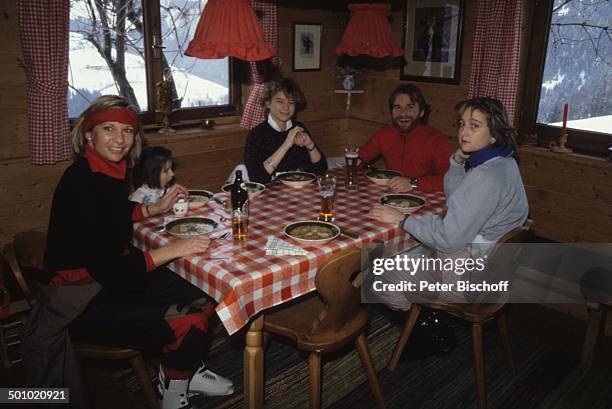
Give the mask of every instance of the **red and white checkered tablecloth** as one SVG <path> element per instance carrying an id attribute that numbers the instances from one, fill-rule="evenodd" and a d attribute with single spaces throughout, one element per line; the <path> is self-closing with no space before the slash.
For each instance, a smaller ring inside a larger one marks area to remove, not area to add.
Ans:
<path id="1" fill-rule="evenodd" d="M 334 208 L 336 213 L 335 224 L 360 236 L 355 240 L 341 236 L 323 245 L 317 246 L 301 246 L 310 252 L 304 256 L 267 256 L 263 248 L 269 235 L 292 241 L 283 234 L 284 226 L 288 223 L 301 220 L 313 220 L 318 217 L 320 202 L 317 185 L 313 183 L 301 189 L 295 189 L 277 182 L 267 187 L 266 191 L 251 201 L 249 221 L 248 238 L 245 242 L 237 243 L 230 239 L 214 240 L 208 252 L 202 255 L 178 259 L 169 264 L 169 268 L 214 298 L 218 303 L 216 311 L 221 321 L 230 335 L 237 331 L 260 311 L 288 301 L 315 290 L 314 279 L 318 266 L 332 254 L 353 245 L 359 246 L 377 239 L 382 240 L 399 248 L 408 248 L 415 241 L 402 230 L 389 225 L 370 220 L 366 216 L 371 207 L 382 195 L 390 193 L 388 188 L 375 185 L 359 174 L 359 191 L 345 189 L 341 172 L 339 176 Z M 155 227 L 163 223 L 163 217 L 153 217 L 134 225 L 133 245 L 143 250 L 153 249 L 177 239 L 164 232 L 154 232 Z M 416 213 L 440 213 L 446 208 L 443 192 L 429 193 L 414 192 L 427 199 L 427 205 Z M 213 214 L 209 206 L 190 211 L 190 215 L 209 216 Z"/>

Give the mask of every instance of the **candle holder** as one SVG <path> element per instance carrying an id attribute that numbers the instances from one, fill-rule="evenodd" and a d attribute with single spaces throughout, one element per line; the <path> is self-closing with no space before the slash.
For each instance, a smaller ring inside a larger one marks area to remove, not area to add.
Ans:
<path id="1" fill-rule="evenodd" d="M 173 81 L 167 80 L 163 80 L 156 83 L 156 89 L 157 105 L 156 113 L 162 114 L 163 116 L 161 124 L 162 128 L 157 132 L 163 134 L 172 134 L 177 132 L 170 125 L 171 123 L 169 117 L 173 113 L 172 102 L 172 88 L 174 85 Z"/>
<path id="2" fill-rule="evenodd" d="M 549 147 L 552 152 L 559 153 L 573 153 L 573 149 L 566 147 L 568 134 L 565 132 L 563 133 L 562 133 L 558 143 L 554 141 L 550 141 Z"/>

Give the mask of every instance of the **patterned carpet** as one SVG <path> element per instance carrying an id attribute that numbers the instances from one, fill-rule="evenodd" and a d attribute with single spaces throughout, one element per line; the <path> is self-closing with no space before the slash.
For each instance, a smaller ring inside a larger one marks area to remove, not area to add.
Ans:
<path id="1" fill-rule="evenodd" d="M 553 352 L 521 336 L 512 337 L 517 374 L 514 378 L 506 365 L 496 325 L 490 325 L 484 329 L 487 392 L 489 408 L 526 408 L 551 409 L 612 408 L 612 369 L 588 369 L 559 352 Z M 400 363 L 394 372 L 383 369 L 399 336 L 399 331 L 377 308 L 370 311 L 370 327 L 367 339 L 380 379 L 388 408 L 451 409 L 476 408 L 471 335 L 468 327 L 459 322 L 454 324 L 459 345 L 453 354 L 439 357 L 434 356 L 416 361 Z M 279 340 L 271 340 L 265 355 L 266 377 L 266 409 L 307 408 L 309 388 L 306 355 L 300 355 L 295 349 Z M 356 351 L 350 349 L 324 360 L 322 403 L 324 408 L 350 409 L 370 409 L 376 407 Z M 235 382 L 236 394 L 225 397 L 194 396 L 191 401 L 196 409 L 227 409 L 242 408 L 242 336 L 224 337 L 219 334 L 211 347 L 207 363 L 216 371 L 231 378 Z M 123 373 L 122 380 L 132 389 L 138 388 L 129 373 Z"/>

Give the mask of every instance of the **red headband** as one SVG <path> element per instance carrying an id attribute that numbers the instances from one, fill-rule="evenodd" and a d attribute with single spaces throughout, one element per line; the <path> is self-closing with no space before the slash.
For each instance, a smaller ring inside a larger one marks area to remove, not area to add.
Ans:
<path id="1" fill-rule="evenodd" d="M 93 127 L 101 123 L 113 121 L 131 125 L 136 131 L 138 127 L 137 115 L 135 111 L 129 108 L 110 108 L 108 109 L 100 110 L 86 117 L 81 126 L 81 131 L 84 132 L 90 131 Z"/>

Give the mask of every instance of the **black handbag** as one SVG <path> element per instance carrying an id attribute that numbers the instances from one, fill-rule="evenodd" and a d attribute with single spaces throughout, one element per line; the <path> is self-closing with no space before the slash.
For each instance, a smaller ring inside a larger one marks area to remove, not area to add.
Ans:
<path id="1" fill-rule="evenodd" d="M 451 319 L 446 313 L 432 309 L 423 307 L 420 313 L 414 328 L 406 346 L 400 358 L 400 361 L 413 361 L 423 359 L 433 355 L 440 356 L 449 354 L 453 352 L 457 345 L 457 340 Z"/>

